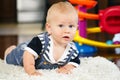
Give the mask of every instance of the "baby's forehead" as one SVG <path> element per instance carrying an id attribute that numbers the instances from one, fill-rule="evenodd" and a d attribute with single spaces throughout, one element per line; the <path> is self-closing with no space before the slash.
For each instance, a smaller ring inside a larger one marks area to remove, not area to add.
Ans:
<path id="1" fill-rule="evenodd" d="M 76 15 L 77 14 L 66 12 L 61 13 L 59 12 L 55 12 L 57 13 L 52 15 L 54 18 L 54 16 L 59 17 L 64 17 L 62 18 L 66 17 L 65 18 L 71 17 L 75 17 Z"/>
<path id="2" fill-rule="evenodd" d="M 68 19 L 72 20 L 71 19 L 73 20 L 78 19 L 77 15 L 76 14 L 64 13 L 57 13 L 54 15 L 52 15 L 54 19 L 58 19 L 67 20 L 65 19 L 70 20 Z"/>
<path id="3" fill-rule="evenodd" d="M 57 23 L 55 22 L 60 23 L 78 23 L 78 16 L 77 18 L 76 14 L 68 13 L 55 13 L 57 14 L 52 15 L 54 14 L 50 15 L 53 16 L 48 20 L 51 22 Z"/>

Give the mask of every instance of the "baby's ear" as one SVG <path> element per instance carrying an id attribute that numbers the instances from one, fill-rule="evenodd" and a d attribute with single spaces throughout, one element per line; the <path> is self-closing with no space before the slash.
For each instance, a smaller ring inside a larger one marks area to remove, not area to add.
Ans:
<path id="1" fill-rule="evenodd" d="M 47 30 L 48 34 L 51 34 L 51 27 L 49 23 L 46 23 L 45 28 L 46 26 L 46 32 Z"/>

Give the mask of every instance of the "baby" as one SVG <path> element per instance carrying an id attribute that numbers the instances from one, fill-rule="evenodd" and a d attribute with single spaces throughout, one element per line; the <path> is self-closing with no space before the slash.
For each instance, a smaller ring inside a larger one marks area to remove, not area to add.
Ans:
<path id="1" fill-rule="evenodd" d="M 57 69 L 55 70 L 59 73 L 70 74 L 72 70 L 77 67 L 80 63 L 79 55 L 74 43 L 75 42 L 72 42 L 78 26 L 78 15 L 76 10 L 70 3 L 66 1 L 67 2 L 59 2 L 54 4 L 49 8 L 46 19 L 46 26 L 45 24 L 46 31 L 34 37 L 31 41 L 20 44 L 16 47 L 17 46 L 12 46 L 6 49 L 5 54 L 5 59 L 6 63 L 11 64 L 22 66 L 24 67 L 25 72 L 29 74 L 30 75 L 39 75 L 43 74 L 37 71 L 39 69 Z"/>

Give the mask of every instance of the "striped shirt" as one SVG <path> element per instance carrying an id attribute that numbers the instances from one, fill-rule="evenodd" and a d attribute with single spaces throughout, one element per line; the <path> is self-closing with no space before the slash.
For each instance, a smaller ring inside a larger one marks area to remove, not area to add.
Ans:
<path id="1" fill-rule="evenodd" d="M 29 51 L 29 52 L 35 56 L 35 59 L 38 59 L 41 54 L 43 54 L 44 58 L 49 62 L 52 64 L 56 64 L 55 63 L 59 65 L 63 65 L 69 63 L 67 64 L 72 64 L 77 67 L 80 63 L 79 54 L 74 43 L 72 42 L 69 43 L 66 48 L 63 54 L 60 58 L 61 59 L 57 59 L 59 60 L 57 61 L 54 60 L 52 50 L 53 52 L 53 42 L 51 36 L 47 34 L 49 33 L 45 32 L 43 33 L 42 33 L 33 38 L 27 46 L 26 48 L 25 46 L 25 50 Z"/>

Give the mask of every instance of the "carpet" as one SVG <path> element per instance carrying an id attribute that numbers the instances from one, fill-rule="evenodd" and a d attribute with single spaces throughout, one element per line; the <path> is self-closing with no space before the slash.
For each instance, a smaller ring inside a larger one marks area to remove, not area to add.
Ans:
<path id="1" fill-rule="evenodd" d="M 88 57 L 80 58 L 81 62 L 80 66 L 74 69 L 72 74 L 64 74 L 56 73 L 56 71 L 54 70 L 39 70 L 37 71 L 41 71 L 43 75 L 41 76 L 30 76 L 25 73 L 23 67 L 16 66 L 7 64 L 6 65 L 2 59 L 0 59 L 0 80 L 120 80 L 120 71 L 118 67 L 113 63 L 105 58 L 98 56 L 96 57 Z"/>

